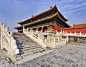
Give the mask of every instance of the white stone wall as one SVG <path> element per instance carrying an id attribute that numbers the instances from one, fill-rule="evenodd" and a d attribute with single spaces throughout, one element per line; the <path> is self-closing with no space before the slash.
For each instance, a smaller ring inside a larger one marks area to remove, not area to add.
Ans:
<path id="1" fill-rule="evenodd" d="M 19 54 L 19 49 L 17 49 L 17 46 L 16 41 L 13 36 L 13 32 L 9 32 L 8 27 L 5 27 L 5 26 L 2 22 L 0 28 L 1 26 L 1 48 L 6 50 L 8 54 L 12 60 L 16 61 L 16 54 Z"/>

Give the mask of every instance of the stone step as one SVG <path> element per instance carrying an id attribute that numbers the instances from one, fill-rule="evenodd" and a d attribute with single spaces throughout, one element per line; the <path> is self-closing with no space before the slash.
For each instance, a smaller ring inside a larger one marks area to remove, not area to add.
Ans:
<path id="1" fill-rule="evenodd" d="M 21 37 L 16 37 L 14 38 L 23 40 L 25 39 L 25 40 L 29 38 L 23 37 L 19 36 Z M 23 38 L 24 39 L 22 39 L 22 38 Z"/>
<path id="2" fill-rule="evenodd" d="M 23 37 L 23 39 L 22 39 L 21 35 L 20 37 L 14 37 L 17 39 L 21 39 L 21 40 L 26 39 L 27 40 L 29 38 Z"/>
<path id="3" fill-rule="evenodd" d="M 29 50 L 24 54 L 22 54 L 22 57 L 26 56 L 28 52 L 30 54 L 28 55 L 35 54 L 36 53 L 45 51 L 45 49 L 44 48 L 40 48 L 38 49 Z"/>
<path id="4" fill-rule="evenodd" d="M 36 45 L 41 46 L 36 43 L 26 43 L 28 44 L 23 43 L 23 45 L 27 46 L 28 45 Z"/>
<path id="5" fill-rule="evenodd" d="M 19 47 L 24 46 L 22 47 L 27 46 L 25 47 L 30 46 L 41 46 L 36 44 L 37 43 L 32 43 L 24 44 L 20 43 L 22 44 L 17 43 L 18 48 Z"/>
<path id="6" fill-rule="evenodd" d="M 31 55 L 36 53 L 45 51 L 45 49 L 40 49 L 42 50 L 37 50 L 30 52 L 28 52 L 18 56 L 17 59 L 18 62 L 20 60 L 23 59 L 23 57 Z"/>
<path id="7" fill-rule="evenodd" d="M 27 46 L 25 47 L 30 46 L 37 46 L 37 44 L 33 43 L 35 44 L 31 44 L 29 43 L 27 44 L 17 44 L 17 46 Z M 38 46 L 39 46 L 39 45 L 38 44 Z"/>
<path id="8" fill-rule="evenodd" d="M 33 48 L 36 47 L 34 48 L 38 47 L 42 47 L 40 46 L 32 45 L 34 46 L 18 46 L 18 49 L 25 49 L 33 47 Z"/>
<path id="9" fill-rule="evenodd" d="M 28 42 L 30 43 L 17 43 L 18 46 L 22 46 L 21 45 L 25 46 L 34 45 L 39 45 L 36 43 L 32 43 Z"/>
<path id="10" fill-rule="evenodd" d="M 45 51 L 46 49 L 47 48 L 43 48 L 31 39 L 32 38 L 27 37 L 22 33 L 23 34 L 19 33 L 14 33 L 14 38 L 17 42 L 16 45 L 17 43 L 17 48 L 18 48 L 20 52 L 19 51 L 19 56 L 18 54 L 16 59 L 18 60 L 16 61 L 21 60 L 23 59 L 23 57 L 31 55 L 36 53 Z"/>
<path id="11" fill-rule="evenodd" d="M 42 47 L 39 45 L 36 44 L 38 43 L 33 43 L 21 44 L 17 43 L 19 44 L 17 44 L 18 48 L 30 47 L 37 47 L 35 46 Z"/>
<path id="12" fill-rule="evenodd" d="M 32 47 L 21 49 L 19 50 L 22 51 L 29 50 L 37 48 L 43 48 L 39 46 L 34 46 L 36 47 Z"/>
<path id="13" fill-rule="evenodd" d="M 25 39 L 25 36 L 23 35 L 14 35 L 14 37 L 24 37 Z"/>
<path id="14" fill-rule="evenodd" d="M 42 49 L 40 50 L 33 51 L 31 52 L 27 52 L 21 55 L 17 55 L 17 59 L 16 57 L 17 61 L 18 61 L 22 59 L 23 59 L 23 57 L 31 55 L 36 53 L 45 51 L 47 49 Z"/>
<path id="15" fill-rule="evenodd" d="M 24 50 L 26 51 L 21 51 L 20 54 L 23 54 L 31 52 L 41 50 L 45 48 L 34 48 L 36 49 Z"/>
<path id="16" fill-rule="evenodd" d="M 17 39 L 15 40 L 19 41 L 23 42 L 21 41 L 30 42 L 35 42 L 33 40 L 27 39 L 29 40 L 25 39 L 20 40 L 22 39 Z"/>
<path id="17" fill-rule="evenodd" d="M 33 41 L 29 39 L 30 40 L 24 39 L 17 39 L 15 40 L 24 41 L 33 42 L 35 41 Z"/>

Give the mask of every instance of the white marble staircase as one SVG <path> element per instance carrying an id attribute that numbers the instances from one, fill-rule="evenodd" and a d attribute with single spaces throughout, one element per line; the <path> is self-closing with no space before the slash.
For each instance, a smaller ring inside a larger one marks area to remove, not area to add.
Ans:
<path id="1" fill-rule="evenodd" d="M 43 47 L 39 45 L 30 38 L 25 36 L 23 33 L 13 33 L 14 39 L 15 39 L 17 43 L 17 48 L 19 49 L 19 53 L 20 54 L 16 55 L 16 60 L 18 61 L 22 60 L 25 56 L 27 56 L 37 53 L 42 52 L 46 50 L 46 48 L 43 48 Z"/>

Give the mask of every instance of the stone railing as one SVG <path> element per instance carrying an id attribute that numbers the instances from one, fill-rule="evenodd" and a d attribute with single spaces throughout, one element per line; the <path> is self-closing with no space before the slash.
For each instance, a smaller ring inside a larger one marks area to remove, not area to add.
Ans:
<path id="1" fill-rule="evenodd" d="M 69 37 L 73 37 L 73 39 L 77 37 L 80 38 L 84 37 L 85 39 L 86 37 L 86 33 L 82 33 L 81 32 L 79 33 L 78 33 L 74 32 L 76 33 L 71 33 L 71 30 L 70 33 L 64 32 L 65 31 L 61 32 L 57 32 L 57 34 L 59 34 L 63 36 L 64 37 L 66 37 L 66 40 L 68 43 Z"/>
<path id="2" fill-rule="evenodd" d="M 65 39 L 61 37 L 63 36 L 59 34 L 63 34 L 62 33 L 56 34 L 55 33 L 51 34 L 47 33 L 48 32 L 36 31 L 32 30 L 28 31 L 28 27 L 26 30 L 23 26 L 23 33 L 27 36 L 34 40 L 36 42 L 43 47 L 46 47 L 57 48 L 59 43 L 60 46 L 62 44 L 59 42 L 64 42 L 66 45 L 66 41 L 67 41 L 65 37 Z M 48 38 L 45 37 L 46 35 L 47 37 Z"/>
<path id="3" fill-rule="evenodd" d="M 86 36 L 86 33 L 80 33 L 82 32 L 78 33 L 74 32 L 76 33 L 70 33 L 72 32 L 68 33 L 63 31 L 62 34 L 65 35 L 69 35 L 73 36 L 71 35 L 76 36 Z"/>
<path id="4" fill-rule="evenodd" d="M 70 33 L 72 32 L 68 33 L 63 31 L 64 32 L 57 32 L 56 34 L 64 35 L 68 35 L 79 36 L 86 36 L 86 33 L 80 33 L 82 32 L 78 33 L 74 32 L 76 33 Z"/>
<path id="5" fill-rule="evenodd" d="M 13 36 L 13 33 L 11 32 L 9 32 L 8 27 L 4 27 L 6 26 L 2 23 L 1 24 L 1 48 L 6 50 L 6 51 L 10 57 L 13 61 L 16 61 L 16 54 L 19 54 L 19 49 L 17 49 L 17 46 L 16 41 Z"/>
<path id="6" fill-rule="evenodd" d="M 67 38 L 62 38 L 62 36 L 60 32 L 59 34 L 55 34 L 54 41 L 56 47 L 62 46 L 66 44 L 67 40 Z"/>
<path id="7" fill-rule="evenodd" d="M 44 42 L 43 39 L 42 40 L 39 36 L 41 35 L 37 32 L 34 33 L 33 31 L 28 31 L 28 29 L 24 29 L 24 26 L 23 28 L 23 32 L 26 36 L 31 38 L 33 40 L 43 47 L 47 47 Z M 35 33 L 36 33 L 36 34 L 35 35 Z"/>

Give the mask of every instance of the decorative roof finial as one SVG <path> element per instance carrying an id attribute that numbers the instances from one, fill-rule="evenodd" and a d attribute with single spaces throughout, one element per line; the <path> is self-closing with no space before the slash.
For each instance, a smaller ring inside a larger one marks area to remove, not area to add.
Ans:
<path id="1" fill-rule="evenodd" d="M 52 6 L 50 6 L 50 9 L 52 9 Z"/>
<path id="2" fill-rule="evenodd" d="M 33 14 L 32 17 L 33 19 Z"/>
<path id="3" fill-rule="evenodd" d="M 56 3 L 55 6 L 56 8 Z"/>
<path id="4" fill-rule="evenodd" d="M 73 28 L 75 25 L 76 24 L 73 24 Z"/>

